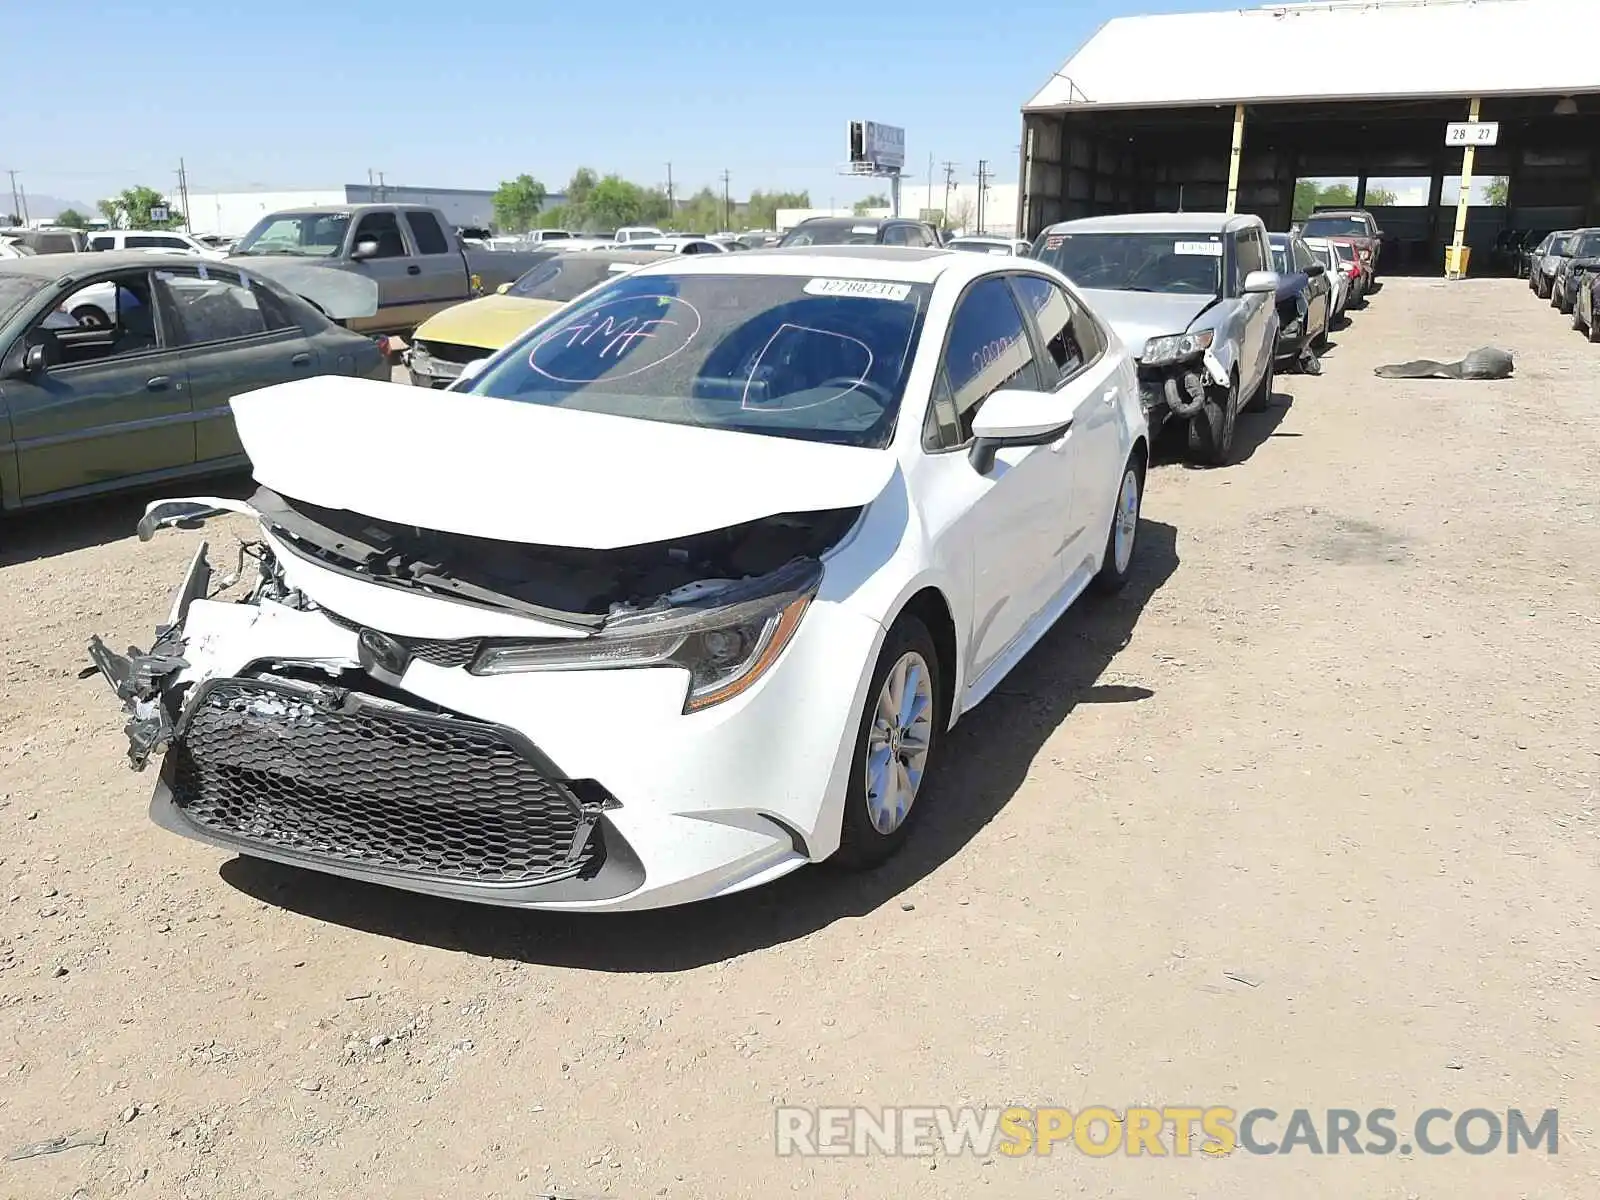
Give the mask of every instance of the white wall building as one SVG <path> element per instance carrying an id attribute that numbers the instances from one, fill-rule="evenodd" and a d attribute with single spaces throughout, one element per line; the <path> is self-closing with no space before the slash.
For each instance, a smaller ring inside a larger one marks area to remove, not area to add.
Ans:
<path id="1" fill-rule="evenodd" d="M 267 212 L 312 206 L 383 202 L 427 205 L 441 209 L 450 224 L 459 226 L 492 224 L 492 190 L 348 184 L 329 188 L 232 192 L 190 192 L 188 219 L 195 234 L 244 235 Z M 561 197 L 548 197 L 547 205 L 559 204 Z"/>
<path id="2" fill-rule="evenodd" d="M 948 224 L 957 233 L 979 233 L 978 187 L 975 183 L 952 184 L 947 193 L 945 186 L 936 181 L 931 191 L 925 183 L 914 183 L 902 180 L 900 216 L 918 218 L 930 213 L 935 214 L 948 213 Z M 986 187 L 982 210 L 982 232 L 1002 236 L 1013 236 L 1018 206 L 1018 188 L 1016 184 L 994 183 Z M 776 215 L 777 229 L 782 232 L 811 217 L 886 217 L 892 214 L 888 208 L 875 208 L 858 215 L 852 206 L 844 208 L 780 209 Z"/>

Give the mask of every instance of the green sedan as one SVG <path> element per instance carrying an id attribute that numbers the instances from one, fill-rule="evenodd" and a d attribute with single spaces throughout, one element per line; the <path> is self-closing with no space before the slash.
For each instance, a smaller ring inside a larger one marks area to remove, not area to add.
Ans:
<path id="1" fill-rule="evenodd" d="M 376 343 L 331 321 L 306 284 L 304 297 L 261 275 L 193 257 L 145 252 L 101 253 L 0 259 L 0 510 L 13 510 L 196 475 L 228 472 L 249 466 L 231 418 L 230 398 L 257 388 L 323 373 L 388 378 L 388 367 Z"/>

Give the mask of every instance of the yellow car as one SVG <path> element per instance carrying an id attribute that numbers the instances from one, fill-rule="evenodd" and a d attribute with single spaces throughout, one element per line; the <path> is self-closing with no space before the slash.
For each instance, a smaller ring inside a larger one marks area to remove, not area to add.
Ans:
<path id="1" fill-rule="evenodd" d="M 671 255 L 665 252 L 633 250 L 559 251 L 495 292 L 440 311 L 416 329 L 407 358 L 412 384 L 442 389 L 454 381 L 467 363 L 489 357 L 528 328 L 606 279 Z"/>

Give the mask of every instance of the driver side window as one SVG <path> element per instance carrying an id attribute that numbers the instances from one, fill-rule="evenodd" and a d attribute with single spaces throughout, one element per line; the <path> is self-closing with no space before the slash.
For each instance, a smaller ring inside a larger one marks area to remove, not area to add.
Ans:
<path id="1" fill-rule="evenodd" d="M 925 429 L 925 448 L 932 450 L 951 449 L 972 440 L 972 421 L 984 401 L 997 390 L 1008 387 L 1037 391 L 1042 389 L 1032 345 L 1009 284 L 1004 277 L 992 276 L 974 283 L 960 301 L 952 318 L 943 357 L 940 383 L 931 400 L 934 410 Z"/>
<path id="2" fill-rule="evenodd" d="M 52 366 L 71 367 L 116 357 L 150 352 L 158 348 L 155 312 L 148 273 L 142 270 L 130 270 L 81 286 L 68 295 L 36 325 L 29 340 L 50 345 L 49 360 Z"/>

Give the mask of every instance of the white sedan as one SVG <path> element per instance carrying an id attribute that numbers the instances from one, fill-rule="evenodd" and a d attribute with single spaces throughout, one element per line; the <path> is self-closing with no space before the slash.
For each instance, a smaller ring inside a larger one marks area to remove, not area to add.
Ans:
<path id="1" fill-rule="evenodd" d="M 229 508 L 257 520 L 259 576 L 245 603 L 211 600 L 203 545 L 151 652 L 117 655 L 95 638 L 90 653 L 126 703 L 135 766 L 165 750 L 153 815 L 165 828 L 244 854 L 450 897 L 538 909 L 643 909 L 737 892 L 825 858 L 867 867 L 895 852 L 930 805 L 967 802 L 926 785 L 946 731 L 989 694 L 1086 588 L 1119 589 L 1132 569 L 1149 442 L 1134 367 L 1124 348 L 1057 271 L 1033 260 L 878 247 L 812 247 L 754 255 L 670 258 L 597 286 L 518 338 L 446 392 L 329 376 L 236 396 L 236 423 L 261 488 L 249 503 L 203 497 L 151 504 L 139 533 Z"/>

